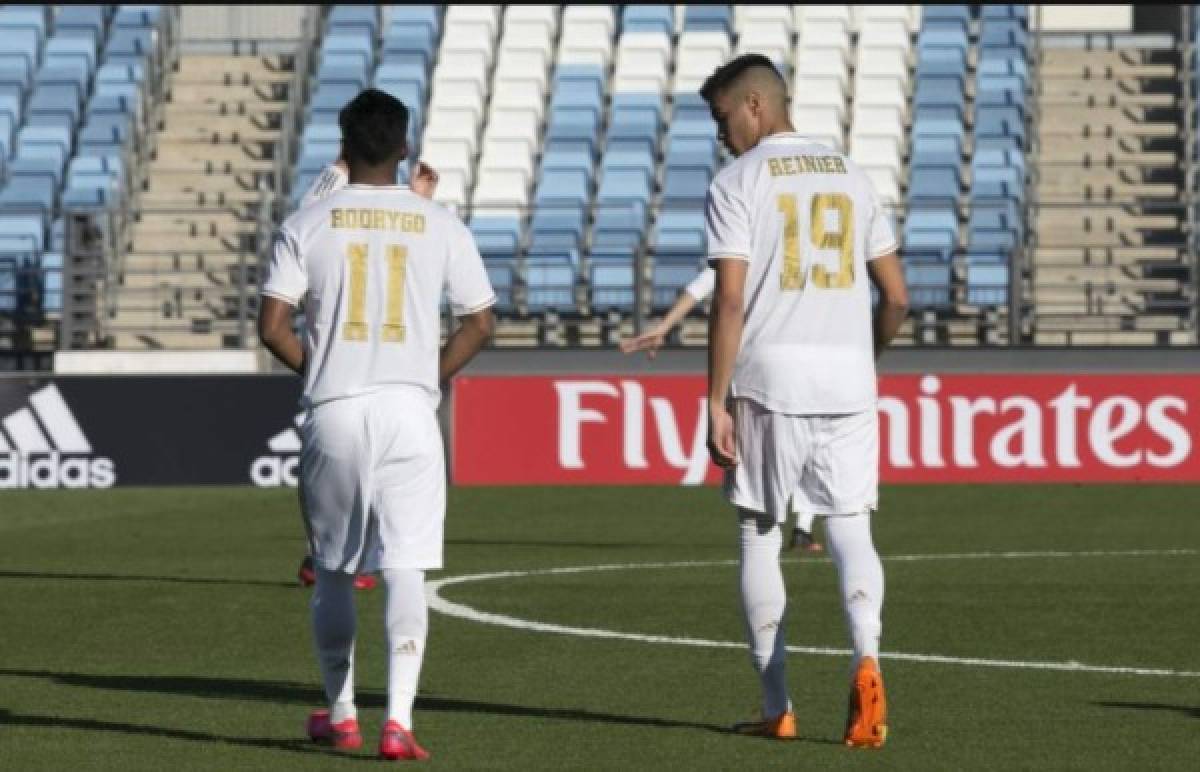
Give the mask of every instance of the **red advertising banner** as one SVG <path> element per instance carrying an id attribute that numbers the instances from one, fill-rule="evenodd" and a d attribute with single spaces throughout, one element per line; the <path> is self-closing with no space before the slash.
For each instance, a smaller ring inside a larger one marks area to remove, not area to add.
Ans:
<path id="1" fill-rule="evenodd" d="M 892 483 L 1200 481 L 1200 375 L 955 374 L 886 376 L 880 380 L 881 480 Z M 456 381 L 453 394 L 452 475 L 458 484 L 663 484 L 686 485 L 718 482 L 721 472 L 707 460 L 704 376 L 570 376 L 463 377 Z"/>

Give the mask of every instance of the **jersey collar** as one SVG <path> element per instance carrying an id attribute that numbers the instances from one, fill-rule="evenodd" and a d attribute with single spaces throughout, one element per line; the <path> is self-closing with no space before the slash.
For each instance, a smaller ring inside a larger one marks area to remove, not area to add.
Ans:
<path id="1" fill-rule="evenodd" d="M 411 191 L 411 187 L 406 184 L 380 185 L 374 185 L 359 183 L 350 183 L 343 188 L 348 190 L 371 191 Z"/>
<path id="2" fill-rule="evenodd" d="M 811 141 L 809 137 L 798 132 L 779 132 L 760 139 L 760 144 L 769 143 L 791 142 L 804 141 Z"/>

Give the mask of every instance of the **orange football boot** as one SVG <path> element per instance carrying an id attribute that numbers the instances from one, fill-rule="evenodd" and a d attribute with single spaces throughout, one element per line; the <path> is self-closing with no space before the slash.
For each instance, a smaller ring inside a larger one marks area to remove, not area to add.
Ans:
<path id="1" fill-rule="evenodd" d="M 774 718 L 751 722 L 736 723 L 733 728 L 734 732 L 745 735 L 767 737 L 783 740 L 795 739 L 797 735 L 795 713 L 789 710 Z"/>
<path id="2" fill-rule="evenodd" d="M 860 748 L 880 748 L 887 739 L 887 710 L 882 676 L 875 658 L 871 657 L 863 657 L 859 664 L 852 683 L 849 701 L 847 725 L 844 740 L 846 746 Z"/>

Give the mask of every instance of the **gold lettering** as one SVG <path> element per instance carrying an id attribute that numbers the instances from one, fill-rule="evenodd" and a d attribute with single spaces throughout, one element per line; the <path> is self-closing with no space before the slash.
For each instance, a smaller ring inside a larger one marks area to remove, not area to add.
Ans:
<path id="1" fill-rule="evenodd" d="M 781 165 L 777 159 L 772 158 L 767 160 L 770 173 L 772 177 L 778 177 L 783 173 Z"/>
<path id="2" fill-rule="evenodd" d="M 840 157 L 835 157 L 833 158 L 835 169 L 835 173 L 843 174 L 847 173 L 847 171 L 842 158 Z"/>
<path id="3" fill-rule="evenodd" d="M 367 341 L 368 330 L 366 322 L 366 291 L 368 264 L 368 245 L 364 243 L 352 243 L 347 246 L 347 257 L 349 264 L 350 279 L 348 289 L 348 308 L 347 319 L 343 326 L 343 339 L 350 341 Z"/>
<path id="4" fill-rule="evenodd" d="M 843 193 L 814 194 L 811 202 L 810 215 L 810 234 L 812 243 L 822 249 L 839 249 L 839 271 L 831 275 L 823 265 L 814 265 L 812 269 L 813 285 L 826 289 L 847 289 L 853 286 L 855 277 L 853 223 L 853 201 Z M 838 225 L 836 231 L 826 231 L 825 215 L 829 210 L 837 213 Z"/>
<path id="5" fill-rule="evenodd" d="M 343 227 L 343 210 L 339 209 L 333 209 L 331 212 L 331 227 L 335 229 L 339 229 Z"/>
<path id="6" fill-rule="evenodd" d="M 795 166 L 795 159 L 791 157 L 785 157 L 780 159 L 784 170 L 784 173 L 788 175 L 793 175 L 797 173 Z"/>

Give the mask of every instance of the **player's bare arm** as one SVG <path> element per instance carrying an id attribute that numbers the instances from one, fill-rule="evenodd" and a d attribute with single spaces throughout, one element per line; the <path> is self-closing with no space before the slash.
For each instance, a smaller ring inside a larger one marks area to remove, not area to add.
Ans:
<path id="1" fill-rule="evenodd" d="M 902 265 L 896 251 L 867 262 L 869 276 L 879 292 L 880 300 L 873 316 L 874 351 L 877 359 L 897 334 L 908 312 L 908 295 Z"/>
<path id="2" fill-rule="evenodd" d="M 673 328 L 683 320 L 696 304 L 696 299 L 687 292 L 681 292 L 679 296 L 665 317 L 656 325 L 649 330 L 635 337 L 622 339 L 619 344 L 620 351 L 627 354 L 640 351 L 646 351 L 649 359 L 655 358 L 658 350 L 665 342 L 666 337 Z"/>
<path id="3" fill-rule="evenodd" d="M 293 306 L 280 298 L 264 295 L 261 301 L 258 323 L 258 333 L 261 341 L 275 357 L 298 374 L 303 374 L 305 361 L 303 345 L 293 330 Z"/>
<path id="4" fill-rule="evenodd" d="M 459 327 L 452 333 L 441 351 L 439 361 L 439 381 L 445 383 L 467 364 L 481 349 L 495 332 L 495 317 L 490 307 L 485 309 L 458 317 Z"/>
<path id="5" fill-rule="evenodd" d="M 709 393 L 708 398 L 709 420 L 708 449 L 715 464 L 724 467 L 737 465 L 734 421 L 727 408 L 727 401 L 744 326 L 744 291 L 748 262 L 740 259 L 721 259 L 716 262 L 716 287 L 710 316 L 708 373 L 709 377 Z"/>

